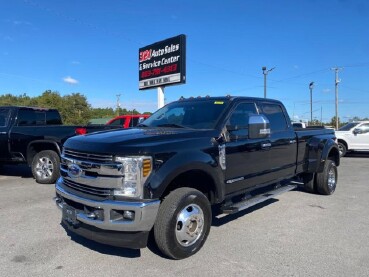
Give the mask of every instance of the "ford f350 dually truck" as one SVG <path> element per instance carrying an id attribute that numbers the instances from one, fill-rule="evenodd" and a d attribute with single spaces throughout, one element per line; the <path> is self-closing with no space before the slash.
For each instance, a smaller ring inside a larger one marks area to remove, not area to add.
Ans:
<path id="1" fill-rule="evenodd" d="M 164 106 L 136 128 L 103 132 L 70 138 L 65 142 L 61 158 L 61 177 L 56 184 L 56 204 L 62 211 L 62 226 L 71 234 L 76 234 L 101 243 L 131 248 L 145 248 L 151 231 L 160 251 L 172 259 L 183 259 L 199 251 L 208 237 L 212 220 L 212 211 L 229 214 L 237 212 L 301 185 L 310 192 L 329 195 L 335 191 L 337 182 L 337 167 L 341 161 L 333 130 L 321 128 L 294 131 L 285 108 L 281 102 L 269 99 L 229 96 L 182 99 Z"/>

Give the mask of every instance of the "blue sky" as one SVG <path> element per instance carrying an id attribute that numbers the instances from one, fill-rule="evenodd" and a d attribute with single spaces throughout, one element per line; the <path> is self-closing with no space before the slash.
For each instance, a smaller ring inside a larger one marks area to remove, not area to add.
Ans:
<path id="1" fill-rule="evenodd" d="M 354 116 L 369 117 L 369 2 L 365 0 L 319 0 L 211 1 L 187 1 L 79 0 L 0 0 L 0 94 L 9 93 L 17 95 L 25 93 L 30 96 L 37 96 L 48 89 L 57 91 L 62 95 L 80 92 L 86 96 L 93 107 L 112 107 L 116 105 L 116 95 L 121 94 L 120 101 L 122 107 L 130 109 L 135 108 L 140 112 L 153 111 L 157 108 L 157 89 L 138 91 L 138 49 L 158 41 L 181 34 L 187 35 L 187 84 L 167 87 L 165 91 L 165 103 L 176 100 L 180 97 L 203 96 L 237 95 L 263 97 L 263 81 L 262 66 L 275 69 L 268 74 L 267 97 L 282 100 L 293 118 L 310 119 L 310 100 L 309 83 L 314 81 L 313 100 L 314 119 L 329 121 L 335 114 L 335 77 L 331 67 L 344 67 L 339 73 L 339 116 L 343 122 Z"/>

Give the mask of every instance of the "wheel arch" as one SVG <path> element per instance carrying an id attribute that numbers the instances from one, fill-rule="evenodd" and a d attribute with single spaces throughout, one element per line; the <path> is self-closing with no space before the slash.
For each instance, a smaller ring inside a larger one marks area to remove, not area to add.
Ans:
<path id="1" fill-rule="evenodd" d="M 337 139 L 337 142 L 340 143 L 344 144 L 346 148 L 346 150 L 349 150 L 349 146 L 347 141 L 343 139 L 339 139 L 341 138 Z"/>
<path id="2" fill-rule="evenodd" d="M 339 166 L 340 164 L 340 156 L 339 149 L 336 143 L 332 142 L 328 144 L 327 144 L 325 148 L 323 149 L 319 166 L 317 172 L 321 172 L 325 169 L 324 168 L 325 161 L 329 159 L 334 161 L 336 166 Z"/>
<path id="3" fill-rule="evenodd" d="M 60 146 L 55 141 L 41 140 L 37 140 L 30 143 L 27 148 L 27 164 L 30 165 L 32 164 L 33 159 L 36 154 L 42 151 L 47 150 L 51 150 L 55 152 L 60 156 L 61 151 L 60 150 Z"/>
<path id="4" fill-rule="evenodd" d="M 210 203 L 214 203 L 218 202 L 217 199 L 219 199 L 218 192 L 219 191 L 216 186 L 214 179 L 208 173 L 203 170 L 199 169 L 192 169 L 187 171 L 182 172 L 170 181 L 163 192 L 160 198 L 164 198 L 166 196 L 172 191 L 179 188 L 183 187 L 187 187 L 192 188 L 198 190 L 204 194 L 208 199 Z"/>

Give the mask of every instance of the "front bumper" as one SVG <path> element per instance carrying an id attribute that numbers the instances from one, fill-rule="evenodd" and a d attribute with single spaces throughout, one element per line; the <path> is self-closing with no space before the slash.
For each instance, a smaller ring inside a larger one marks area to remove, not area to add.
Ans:
<path id="1" fill-rule="evenodd" d="M 122 231 L 134 239 L 140 232 L 144 234 L 148 233 L 152 228 L 156 219 L 160 203 L 160 200 L 156 200 L 137 202 L 103 200 L 101 201 L 89 199 L 74 195 L 67 191 L 62 186 L 62 178 L 60 178 L 55 185 L 56 189 L 56 195 L 55 200 L 57 207 L 63 211 L 63 224 L 68 230 L 96 241 L 108 244 L 115 245 L 114 242 L 110 243 L 105 242 L 111 240 L 106 237 L 113 238 L 115 234 L 123 236 Z M 127 211 L 135 216 L 127 219 L 122 215 Z M 127 243 L 119 244 L 116 246 L 125 246 L 133 248 L 131 244 Z"/>

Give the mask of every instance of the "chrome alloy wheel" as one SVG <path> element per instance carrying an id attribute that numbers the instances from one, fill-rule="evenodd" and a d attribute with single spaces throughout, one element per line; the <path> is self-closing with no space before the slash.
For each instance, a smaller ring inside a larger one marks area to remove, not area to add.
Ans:
<path id="1" fill-rule="evenodd" d="M 200 238 L 203 231 L 204 225 L 204 214 L 202 210 L 199 206 L 194 204 L 190 204 L 183 209 L 178 215 L 176 225 L 176 229 L 175 233 L 178 243 L 182 246 L 187 247 L 192 245 Z"/>
<path id="2" fill-rule="evenodd" d="M 332 192 L 333 190 L 334 192 L 336 185 L 336 172 L 334 167 L 331 167 L 328 173 L 328 186 Z"/>
<path id="3" fill-rule="evenodd" d="M 342 156 L 344 152 L 343 146 L 340 144 L 338 144 L 339 152 L 340 156 Z"/>
<path id="4" fill-rule="evenodd" d="M 36 175 L 42 179 L 46 179 L 50 178 L 52 174 L 54 169 L 52 161 L 47 157 L 41 157 L 38 161 L 36 165 Z"/>

